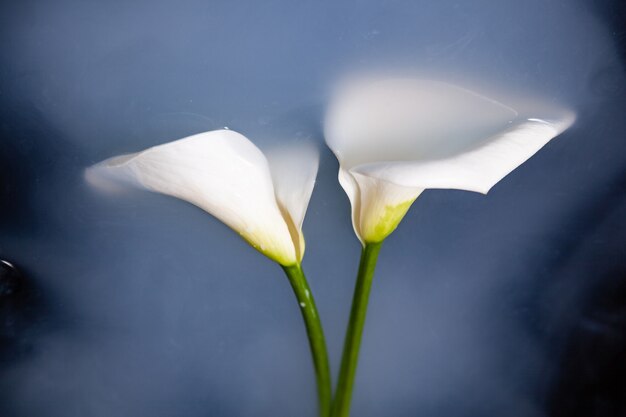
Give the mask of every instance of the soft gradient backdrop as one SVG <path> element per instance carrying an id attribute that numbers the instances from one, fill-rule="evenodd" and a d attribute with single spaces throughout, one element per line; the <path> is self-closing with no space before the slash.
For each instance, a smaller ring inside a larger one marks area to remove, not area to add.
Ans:
<path id="1" fill-rule="evenodd" d="M 329 89 L 340 76 L 359 70 L 402 70 L 480 82 L 540 95 L 572 107 L 579 114 L 577 124 L 483 196 L 465 191 L 425 191 L 383 248 L 364 337 L 353 407 L 355 417 L 522 417 L 567 416 L 604 417 L 624 415 L 626 335 L 626 101 L 624 3 L 617 1 L 536 0 L 418 1 L 54 1 L 26 0 L 0 3 L 0 257 L 16 264 L 24 274 L 18 297 L 0 296 L 0 415 L 4 417 L 270 416 L 313 417 L 316 411 L 313 373 L 301 318 L 283 272 L 214 218 L 181 201 L 136 190 L 114 198 L 89 188 L 83 178 L 83 168 L 106 158 L 226 125 L 245 134 L 261 147 L 292 141 L 315 141 L 322 152 L 320 172 L 304 227 L 308 247 L 304 262 L 321 313 L 336 374 L 360 249 L 349 220 L 349 204 L 336 179 L 338 164 L 323 143 L 321 124 Z"/>

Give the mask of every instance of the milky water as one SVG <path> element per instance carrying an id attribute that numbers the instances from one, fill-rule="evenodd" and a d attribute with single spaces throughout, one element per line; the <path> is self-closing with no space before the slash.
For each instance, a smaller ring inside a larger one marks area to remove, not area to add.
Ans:
<path id="1" fill-rule="evenodd" d="M 19 319 L 0 351 L 0 416 L 315 416 L 314 378 L 299 310 L 281 270 L 212 217 L 180 200 L 133 190 L 113 198 L 90 188 L 83 179 L 84 168 L 103 159 L 223 126 L 243 132 L 262 148 L 284 142 L 315 142 L 322 152 L 320 172 L 304 226 L 307 248 L 304 264 L 326 329 L 333 370 L 337 371 L 360 248 L 349 220 L 349 203 L 336 181 L 337 163 L 323 143 L 321 123 L 329 88 L 347 74 L 364 70 L 414 72 L 456 82 L 519 91 L 570 106 L 578 115 L 577 124 L 495 187 L 488 196 L 458 191 L 426 191 L 383 247 L 366 326 L 353 405 L 354 416 L 558 416 L 558 395 L 571 336 L 609 285 L 623 272 L 626 202 L 624 198 L 626 83 L 613 3 L 522 1 L 262 2 L 191 1 L 63 2 L 26 1 L 0 4 L 0 257 L 16 264 L 28 279 L 30 295 L 11 312 Z"/>

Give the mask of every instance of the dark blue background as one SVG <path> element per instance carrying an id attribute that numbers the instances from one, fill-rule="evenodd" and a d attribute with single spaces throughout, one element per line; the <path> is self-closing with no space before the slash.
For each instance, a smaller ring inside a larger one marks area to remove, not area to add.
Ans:
<path id="1" fill-rule="evenodd" d="M 0 415 L 4 417 L 165 416 L 315 416 L 315 391 L 307 344 L 298 309 L 280 269 L 246 245 L 236 234 L 202 211 L 172 198 L 136 191 L 115 199 L 89 188 L 83 179 L 83 168 L 108 157 L 224 126 L 243 132 L 261 147 L 285 141 L 313 140 L 322 150 L 320 173 L 304 227 L 308 247 L 304 263 L 325 325 L 333 367 L 337 370 L 360 247 L 351 229 L 348 201 L 336 181 L 337 162 L 323 144 L 321 125 L 328 89 L 339 76 L 363 69 L 398 69 L 472 80 L 524 91 L 567 104 L 579 114 L 577 124 L 495 187 L 487 197 L 462 191 L 425 191 L 383 248 L 366 327 L 353 407 L 353 416 L 522 417 L 561 416 L 607 417 L 625 415 L 626 294 L 626 81 L 624 66 L 624 6 L 616 1 L 269 1 L 25 1 L 0 4 L 0 256 L 16 264 L 26 276 L 18 292 L 0 296 Z"/>

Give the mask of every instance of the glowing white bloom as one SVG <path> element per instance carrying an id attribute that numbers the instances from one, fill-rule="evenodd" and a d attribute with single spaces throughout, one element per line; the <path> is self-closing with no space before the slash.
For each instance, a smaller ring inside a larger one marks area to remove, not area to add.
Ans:
<path id="1" fill-rule="evenodd" d="M 353 227 L 362 243 L 381 241 L 393 231 L 422 191 L 429 188 L 458 189 L 486 193 L 499 181 L 572 124 L 575 118 L 569 111 L 542 103 L 516 99 L 513 108 L 465 89 L 442 82 L 418 79 L 388 79 L 355 83 L 340 89 L 330 106 L 325 123 L 326 141 L 340 162 L 339 180 L 351 201 Z"/>
<path id="2" fill-rule="evenodd" d="M 302 234 L 302 225 L 317 174 L 318 158 L 317 152 L 311 148 L 290 148 L 271 153 L 268 160 L 260 150 L 244 136 L 231 130 L 216 130 L 195 135 L 162 145 L 153 147 L 138 153 L 110 158 L 87 169 L 87 179 L 94 185 L 111 185 L 110 181 L 131 183 L 136 186 L 185 200 L 207 211 L 237 232 L 249 243 L 265 255 L 283 265 L 292 265 L 300 262 L 304 252 L 304 240 Z"/>

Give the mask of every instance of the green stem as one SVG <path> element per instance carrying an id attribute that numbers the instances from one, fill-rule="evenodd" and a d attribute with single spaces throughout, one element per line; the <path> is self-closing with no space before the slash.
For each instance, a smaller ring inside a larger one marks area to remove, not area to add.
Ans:
<path id="1" fill-rule="evenodd" d="M 307 332 L 315 369 L 317 384 L 319 407 L 319 412 L 321 417 L 329 417 L 332 398 L 331 376 L 325 339 L 323 330 L 313 297 L 303 272 L 300 265 L 284 266 L 283 267 L 298 301 Z"/>
<path id="2" fill-rule="evenodd" d="M 349 322 L 345 337 L 341 367 L 331 415 L 335 417 L 349 417 L 351 400 L 358 360 L 359 350 L 365 322 L 368 303 L 375 267 L 382 242 L 366 243 L 362 251 L 358 274 L 352 304 Z"/>

